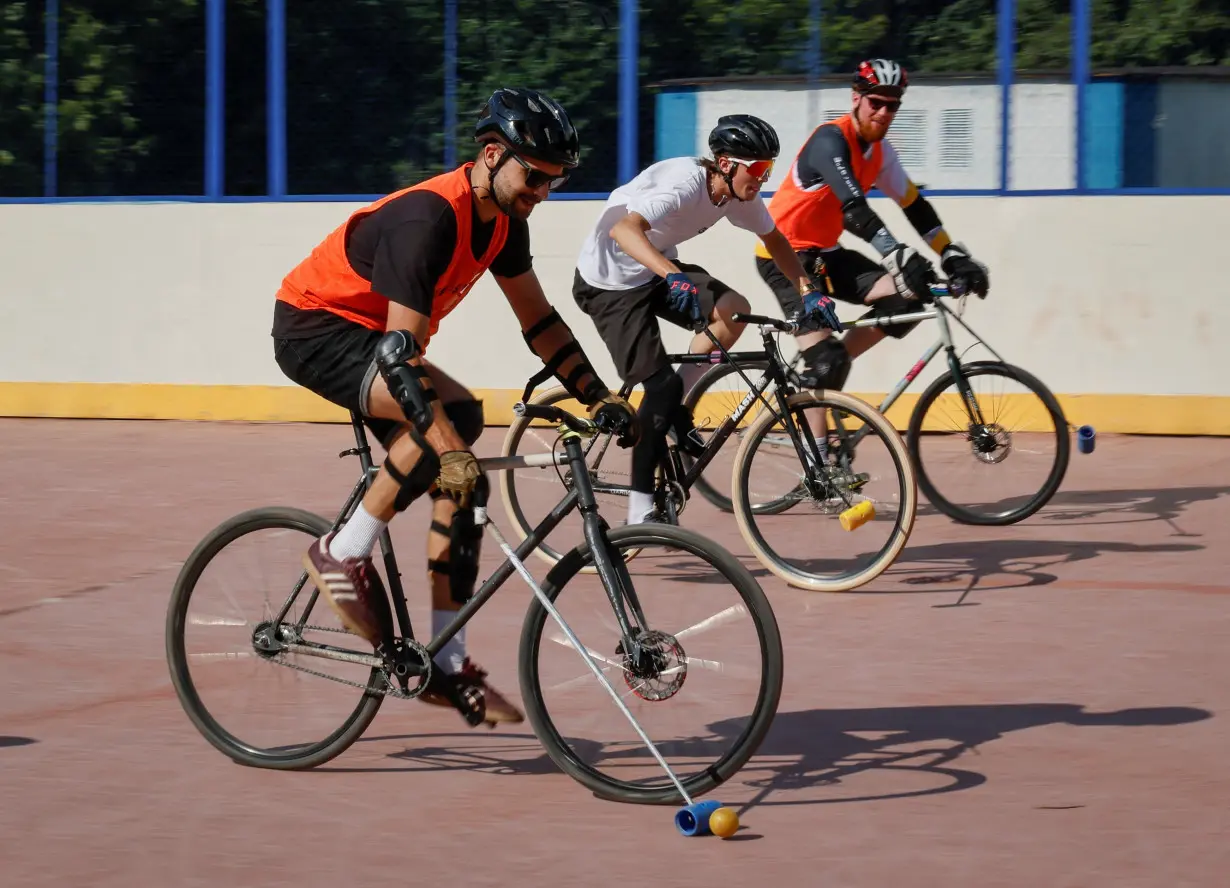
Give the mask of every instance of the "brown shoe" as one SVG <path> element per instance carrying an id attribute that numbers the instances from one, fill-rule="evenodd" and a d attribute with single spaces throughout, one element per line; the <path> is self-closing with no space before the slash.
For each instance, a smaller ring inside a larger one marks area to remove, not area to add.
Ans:
<path id="1" fill-rule="evenodd" d="M 302 560 L 307 571 L 325 599 L 348 630 L 368 641 L 374 648 L 381 643 L 381 633 L 372 605 L 373 596 L 385 594 L 383 584 L 370 558 L 357 559 L 349 558 L 340 561 L 327 553 L 327 547 L 334 534 L 329 532 L 324 538 L 314 541 Z"/>
<path id="2" fill-rule="evenodd" d="M 499 723 L 521 723 L 525 716 L 515 705 L 486 682 L 487 672 L 476 665 L 467 657 L 460 672 L 455 674 L 444 673 L 437 665 L 428 686 L 418 699 L 432 705 L 452 707 L 458 710 L 472 726 L 485 722 L 492 728 Z"/>

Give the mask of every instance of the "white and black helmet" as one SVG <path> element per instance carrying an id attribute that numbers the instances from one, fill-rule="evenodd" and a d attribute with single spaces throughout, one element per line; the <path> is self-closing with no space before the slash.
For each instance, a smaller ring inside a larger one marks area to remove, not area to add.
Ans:
<path id="1" fill-rule="evenodd" d="M 908 78 L 905 69 L 897 62 L 882 57 L 860 61 L 853 78 L 853 88 L 861 94 L 874 94 L 901 98 L 908 86 Z"/>

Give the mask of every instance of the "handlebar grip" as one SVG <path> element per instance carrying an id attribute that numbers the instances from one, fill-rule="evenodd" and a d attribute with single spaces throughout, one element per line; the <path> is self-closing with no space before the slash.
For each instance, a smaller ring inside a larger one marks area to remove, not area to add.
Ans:
<path id="1" fill-rule="evenodd" d="M 795 325 L 785 321 L 772 317 L 749 313 L 736 312 L 732 314 L 732 319 L 737 322 L 743 322 L 758 325 L 767 325 L 784 332 L 791 332 Z"/>
<path id="2" fill-rule="evenodd" d="M 557 407 L 549 405 L 537 405 L 518 402 L 512 407 L 516 415 L 532 419 L 539 419 L 551 422 L 561 422 L 577 433 L 587 433 L 593 429 L 593 424 L 577 417 Z"/>

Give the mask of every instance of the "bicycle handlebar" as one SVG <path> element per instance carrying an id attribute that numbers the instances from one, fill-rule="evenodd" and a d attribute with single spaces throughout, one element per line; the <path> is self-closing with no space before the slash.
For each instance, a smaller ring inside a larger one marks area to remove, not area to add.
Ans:
<path id="1" fill-rule="evenodd" d="M 797 334 L 800 330 L 802 325 L 791 321 L 758 314 L 736 312 L 731 315 L 734 321 L 769 327 L 784 333 Z M 932 283 L 929 288 L 933 297 L 945 296 L 952 298 L 959 298 L 967 294 L 965 288 L 959 283 L 945 281 Z"/>
<path id="2" fill-rule="evenodd" d="M 736 312 L 731 315 L 733 321 L 768 326 L 785 333 L 797 333 L 799 325 L 789 321 L 757 314 Z"/>
<path id="3" fill-rule="evenodd" d="M 578 417 L 553 405 L 535 405 L 519 401 L 513 406 L 513 410 L 516 415 L 532 419 L 540 419 L 551 422 L 560 422 L 578 434 L 591 435 L 598 430 L 598 425 L 592 421 Z"/>

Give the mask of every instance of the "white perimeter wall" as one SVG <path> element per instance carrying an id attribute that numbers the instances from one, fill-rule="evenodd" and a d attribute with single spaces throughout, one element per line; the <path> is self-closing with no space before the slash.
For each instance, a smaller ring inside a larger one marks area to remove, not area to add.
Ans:
<path id="1" fill-rule="evenodd" d="M 915 182 L 932 189 L 992 189 L 1000 187 L 1001 91 L 997 84 L 920 84 L 910 87 L 908 101 L 895 118 L 888 136 Z M 1075 187 L 1075 115 L 1074 88 L 1068 84 L 1015 84 L 1011 90 L 1009 187 L 1022 190 L 1069 189 Z M 778 164 L 767 186 L 775 190 L 812 128 L 851 110 L 851 93 L 848 87 L 816 88 L 705 89 L 697 93 L 695 153 L 705 153 L 708 133 L 721 115 L 752 112 L 768 121 L 778 133 L 787 162 Z"/>
<path id="2" fill-rule="evenodd" d="M 282 276 L 354 207 L 344 203 L 298 204 L 0 205 L 0 381 L 287 385 L 273 360 L 269 331 L 275 291 Z M 1230 223 L 1230 199 L 1223 197 L 1128 197 L 938 198 L 934 203 L 951 232 L 990 266 L 993 291 L 987 302 L 974 301 L 966 317 L 1007 359 L 1036 371 L 1059 393 L 1230 394 L 1230 361 L 1225 344 L 1230 324 L 1230 301 L 1215 273 Z M 431 348 L 431 357 L 473 388 L 519 389 L 539 364 L 525 348 L 503 297 L 487 276 L 446 322 Z M 549 294 L 607 379 L 615 380 L 608 355 L 569 295 L 574 258 L 601 205 L 593 202 L 552 201 L 538 208 L 532 219 L 535 264 Z M 700 263 L 746 294 L 756 310 L 777 314 L 776 303 L 753 269 L 753 236 L 721 224 L 683 246 L 683 259 Z M 930 322 L 902 342 L 886 342 L 858 362 L 848 386 L 862 392 L 887 391 L 909 367 L 933 336 Z M 903 238 L 912 232 L 895 205 L 877 200 L 876 209 Z M 689 334 L 672 328 L 666 334 L 667 345 L 683 349 Z M 755 346 L 755 336 L 746 334 L 740 345 Z"/>

